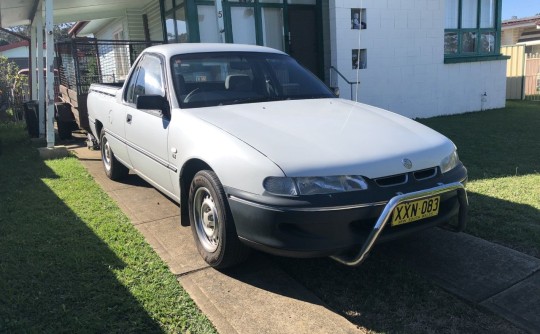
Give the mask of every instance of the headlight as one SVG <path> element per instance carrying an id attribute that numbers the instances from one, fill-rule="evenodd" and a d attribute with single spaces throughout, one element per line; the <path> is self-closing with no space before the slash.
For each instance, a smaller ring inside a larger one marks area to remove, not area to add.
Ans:
<path id="1" fill-rule="evenodd" d="M 457 166 L 459 162 L 459 158 L 457 153 L 458 152 L 454 150 L 451 154 L 443 159 L 440 164 L 441 172 L 445 173 L 451 170 Z"/>
<path id="2" fill-rule="evenodd" d="M 263 182 L 264 189 L 270 193 L 278 195 L 297 196 L 298 192 L 295 184 L 292 178 L 284 177 L 267 177 Z"/>
<path id="3" fill-rule="evenodd" d="M 270 177 L 265 179 L 263 183 L 265 190 L 272 194 L 293 196 L 300 195 L 310 195 L 336 193 L 364 190 L 368 188 L 368 186 L 364 178 L 360 176 L 328 176 L 324 177 L 299 177 L 295 178 L 279 177 Z"/>

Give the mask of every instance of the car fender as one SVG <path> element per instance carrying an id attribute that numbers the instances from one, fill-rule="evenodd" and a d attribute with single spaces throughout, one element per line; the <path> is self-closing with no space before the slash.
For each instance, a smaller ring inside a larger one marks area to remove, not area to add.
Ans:
<path id="1" fill-rule="evenodd" d="M 263 180 L 269 176 L 284 176 L 283 171 L 273 162 L 260 152 L 241 140 L 219 128 L 187 112 L 173 109 L 169 132 L 169 148 L 171 152 L 178 152 L 172 155 L 172 161 L 177 160 L 178 174 L 187 162 L 194 159 L 200 160 L 209 166 L 217 175 L 223 186 L 233 188 L 260 195 L 264 193 Z M 175 193 L 180 196 L 180 189 L 179 182 L 175 182 Z"/>

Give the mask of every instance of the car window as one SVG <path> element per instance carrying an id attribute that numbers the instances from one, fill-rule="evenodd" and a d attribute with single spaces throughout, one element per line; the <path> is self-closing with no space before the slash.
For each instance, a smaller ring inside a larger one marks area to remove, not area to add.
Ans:
<path id="1" fill-rule="evenodd" d="M 125 101 L 129 103 L 134 103 L 133 97 L 133 93 L 137 76 L 139 69 L 139 65 L 137 65 L 137 66 L 133 71 L 131 76 L 130 77 L 126 87 L 126 92 L 124 98 Z"/>
<path id="2" fill-rule="evenodd" d="M 157 95 L 164 96 L 163 74 L 161 62 L 159 58 L 152 55 L 145 55 L 143 59 L 139 63 L 136 69 L 136 73 L 132 75 L 128 83 L 127 89 L 126 102 L 135 104 L 138 96 L 145 95 Z"/>
<path id="3" fill-rule="evenodd" d="M 323 98 L 329 98 L 334 96 L 321 81 L 290 57 L 282 54 L 247 52 L 220 52 L 218 53 L 204 53 L 180 55 L 171 58 L 172 74 L 177 98 L 181 108 L 192 108 L 221 105 L 292 99 Z"/>
<path id="4" fill-rule="evenodd" d="M 161 61 L 158 57 L 150 55 L 146 55 L 141 66 L 141 70 L 139 73 L 137 80 L 137 86 L 139 85 L 139 81 L 142 88 L 142 93 L 139 95 L 157 95 L 164 96 L 163 73 L 162 68 Z"/>

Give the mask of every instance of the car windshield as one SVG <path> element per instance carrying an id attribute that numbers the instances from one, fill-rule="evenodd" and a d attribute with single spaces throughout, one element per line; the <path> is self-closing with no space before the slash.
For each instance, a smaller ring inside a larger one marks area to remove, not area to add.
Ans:
<path id="1" fill-rule="evenodd" d="M 191 108 L 282 100 L 330 98 L 335 97 L 329 89 L 313 74 L 298 64 L 295 60 L 288 56 L 280 54 L 251 52 L 221 52 L 217 53 L 203 53 L 178 55 L 171 58 L 172 74 L 176 95 L 181 108 Z"/>

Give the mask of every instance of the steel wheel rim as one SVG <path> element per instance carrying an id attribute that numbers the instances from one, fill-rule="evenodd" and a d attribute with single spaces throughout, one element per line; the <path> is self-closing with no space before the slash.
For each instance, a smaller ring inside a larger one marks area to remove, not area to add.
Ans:
<path id="1" fill-rule="evenodd" d="M 102 142 L 102 159 L 106 170 L 110 170 L 111 168 L 111 158 L 112 152 L 109 144 L 105 137 L 103 137 Z"/>
<path id="2" fill-rule="evenodd" d="M 218 211 L 213 198 L 208 189 L 203 187 L 197 189 L 193 199 L 193 210 L 194 222 L 198 238 L 201 244 L 205 250 L 212 253 L 216 251 L 219 245 L 220 239 L 219 240 L 220 225 Z"/>

